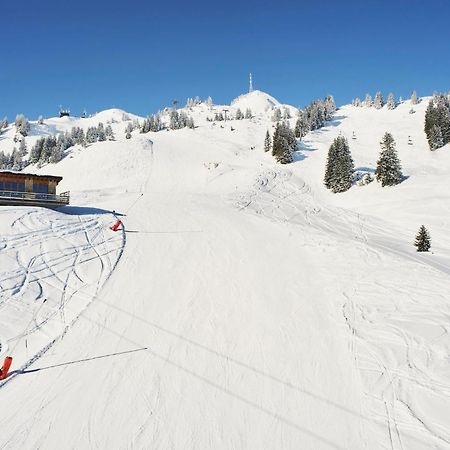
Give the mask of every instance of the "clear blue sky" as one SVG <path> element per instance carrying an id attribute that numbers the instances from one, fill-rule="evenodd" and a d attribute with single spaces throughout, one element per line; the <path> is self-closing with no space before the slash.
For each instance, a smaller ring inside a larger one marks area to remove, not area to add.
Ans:
<path id="1" fill-rule="evenodd" d="M 338 104 L 348 103 L 352 98 L 380 90 L 406 96 L 415 88 L 420 96 L 450 89 L 450 0 L 402 0 L 280 1 L 266 2 L 251 0 L 205 1 L 201 0 L 143 1 L 90 0 L 64 1 L 46 0 L 41 2 L 26 0 L 22 2 L 2 1 L 1 17 L 2 47 L 0 51 L 0 115 L 13 119 L 18 112 L 33 120 L 39 115 L 54 116 L 60 104 L 77 114 L 85 107 L 89 113 L 116 106 L 143 116 L 169 104 L 175 98 L 184 104 L 187 97 L 212 95 L 214 102 L 228 102 L 247 89 L 248 73 L 253 72 L 255 88 L 268 92 L 284 102 L 301 107 L 311 100 L 332 93 Z"/>

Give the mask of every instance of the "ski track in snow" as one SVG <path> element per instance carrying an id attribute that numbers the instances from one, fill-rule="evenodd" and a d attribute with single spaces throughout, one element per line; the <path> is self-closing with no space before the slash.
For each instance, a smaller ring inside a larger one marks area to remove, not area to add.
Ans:
<path id="1" fill-rule="evenodd" d="M 366 409 L 382 424 L 385 417 L 389 438 L 389 448 L 403 450 L 410 447 L 402 442 L 410 437 L 409 430 L 416 430 L 425 445 L 427 435 L 439 449 L 450 446 L 450 429 L 435 424 L 414 407 L 415 403 L 412 393 L 418 388 L 432 393 L 444 402 L 448 402 L 450 397 L 450 383 L 444 379 L 436 379 L 430 363 L 434 360 L 443 369 L 448 366 L 447 354 L 450 342 L 450 325 L 445 325 L 450 317 L 450 307 L 446 297 L 439 294 L 449 282 L 450 267 L 431 260 L 429 269 L 423 267 L 420 256 L 396 249 L 394 238 L 391 246 L 381 242 L 378 236 L 383 236 L 383 224 L 372 225 L 357 214 L 344 210 L 323 209 L 316 204 L 309 188 L 303 180 L 293 184 L 289 180 L 293 174 L 287 169 L 271 170 L 260 173 L 250 191 L 231 196 L 240 211 L 250 210 L 254 213 L 279 223 L 294 224 L 306 224 L 337 238 L 348 242 L 357 247 L 359 255 L 368 266 L 380 272 L 379 276 L 388 279 L 391 261 L 396 263 L 396 270 L 403 271 L 402 280 L 410 279 L 410 285 L 418 289 L 416 278 L 418 271 L 430 271 L 438 279 L 435 289 L 424 289 L 423 295 L 429 298 L 434 303 L 430 313 L 430 304 L 424 304 L 409 298 L 409 288 L 400 289 L 394 282 L 387 290 L 385 282 L 373 284 L 373 275 L 350 282 L 342 287 L 343 302 L 342 313 L 350 333 L 349 345 L 359 371 L 366 383 Z M 422 324 L 433 327 L 437 336 L 431 341 L 422 338 L 420 328 Z M 369 298 L 377 300 L 386 298 L 387 302 L 368 305 Z M 399 355 L 389 355 L 391 346 L 397 346 Z M 313 245 L 319 246 L 324 244 L 318 238 Z M 390 266 L 382 271 L 379 266 L 383 264 Z M 404 314 L 411 307 L 410 315 Z M 311 242 L 311 232 L 307 238 Z M 442 299 L 436 303 L 436 297 Z"/>
<path id="2" fill-rule="evenodd" d="M 0 309 L 2 316 L 2 331 L 0 356 L 14 350 L 14 366 L 19 368 L 12 375 L 16 374 L 28 366 L 49 349 L 49 347 L 66 333 L 68 325 L 74 322 L 77 316 L 97 294 L 110 275 L 123 249 L 123 233 L 105 235 L 104 229 L 107 225 L 99 218 L 94 216 L 83 217 L 66 215 L 36 208 L 30 211 L 20 210 L 15 214 L 0 210 L 0 220 L 11 220 L 11 236 L 3 235 L 0 241 L 0 258 L 3 263 L 0 272 L 1 287 L 0 298 Z M 12 316 L 16 319 L 13 328 L 7 319 Z M 0 383 L 0 387 L 12 380 L 13 375 Z M 18 311 L 23 311 L 19 323 L 16 316 Z M 66 315 L 66 306 L 70 303 L 71 311 Z M 20 330 L 19 334 L 14 334 L 14 330 Z"/>
<path id="3" fill-rule="evenodd" d="M 448 299 L 450 264 L 445 229 L 449 225 L 447 199 L 440 186 L 447 160 L 444 151 L 429 153 L 423 145 L 423 103 L 412 116 L 404 104 L 392 112 L 344 107 L 329 126 L 307 135 L 301 144 L 299 161 L 289 166 L 277 165 L 257 147 L 273 124 L 269 115 L 227 126 L 200 122 L 211 111 L 194 108 L 193 115 L 200 128 L 150 134 L 154 144 L 144 135 L 76 150 L 53 170 L 64 173 L 66 185 L 79 186 L 78 200 L 123 213 L 126 228 L 115 234 L 106 227 L 115 220 L 110 214 L 66 215 L 39 209 L 0 209 L 0 356 L 14 350 L 14 373 L 1 393 L 10 407 L 0 422 L 11 430 L 0 438 L 0 448 L 56 448 L 62 436 L 69 448 L 379 449 L 403 450 L 450 449 L 450 305 Z M 380 190 L 375 183 L 333 197 L 321 185 L 327 147 L 338 133 L 359 138 L 349 143 L 361 168 L 371 169 L 376 158 L 377 142 L 393 122 L 394 116 L 400 156 L 411 179 L 395 188 Z M 438 238 L 437 255 L 416 254 L 410 242 L 420 216 L 414 206 L 417 199 L 430 206 L 427 212 Z M 420 176 L 424 166 L 439 188 L 422 195 Z M 403 143 L 412 134 L 414 149 Z"/>

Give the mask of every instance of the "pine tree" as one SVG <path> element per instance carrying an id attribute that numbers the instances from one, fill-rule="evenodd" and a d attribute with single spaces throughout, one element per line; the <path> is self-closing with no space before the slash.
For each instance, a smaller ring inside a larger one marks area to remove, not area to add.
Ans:
<path id="1" fill-rule="evenodd" d="M 271 137 L 269 131 L 267 130 L 265 139 L 264 144 L 264 150 L 265 152 L 269 152 L 271 150 L 272 144 Z"/>
<path id="2" fill-rule="evenodd" d="M 1 130 L 5 129 L 9 126 L 9 122 L 7 117 L 5 116 L 0 122 L 0 133 L 1 131 Z"/>
<path id="3" fill-rule="evenodd" d="M 431 246 L 431 239 L 428 231 L 423 224 L 419 229 L 419 230 L 416 236 L 414 245 L 417 247 L 417 251 L 420 252 L 428 252 Z"/>
<path id="4" fill-rule="evenodd" d="M 44 142 L 44 138 L 40 138 L 31 149 L 30 154 L 29 160 L 31 164 L 36 164 L 39 162 L 41 155 Z"/>
<path id="5" fill-rule="evenodd" d="M 275 108 L 274 111 L 272 118 L 273 123 L 274 122 L 278 122 L 282 120 L 282 116 L 281 111 L 279 108 Z"/>
<path id="6" fill-rule="evenodd" d="M 41 114 L 38 118 L 38 123 L 39 125 L 43 125 L 44 123 L 44 119 L 42 115 Z"/>
<path id="7" fill-rule="evenodd" d="M 411 95 L 411 104 L 414 105 L 418 104 L 419 103 L 416 91 L 414 90 Z"/>
<path id="8" fill-rule="evenodd" d="M 324 102 L 325 116 L 325 120 L 331 120 L 332 118 L 333 113 L 336 111 L 336 107 L 334 99 L 332 95 L 329 95 L 325 97 Z"/>
<path id="9" fill-rule="evenodd" d="M 287 123 L 277 123 L 273 138 L 272 149 L 272 154 L 279 163 L 283 164 L 287 164 L 293 162 L 293 154 L 296 149 L 297 143 L 294 133 Z"/>
<path id="10" fill-rule="evenodd" d="M 97 128 L 95 127 L 89 127 L 86 132 L 85 140 L 88 144 L 97 142 L 98 138 Z"/>
<path id="11" fill-rule="evenodd" d="M 372 107 L 373 105 L 373 103 L 372 98 L 370 94 L 366 94 L 366 96 L 364 102 L 364 106 L 368 107 Z"/>
<path id="12" fill-rule="evenodd" d="M 393 93 L 389 93 L 388 96 L 386 105 L 389 110 L 392 110 L 396 108 L 396 105 Z"/>
<path id="13" fill-rule="evenodd" d="M 440 126 L 438 125 L 433 125 L 429 135 L 429 146 L 432 151 L 436 150 L 444 146 L 444 141 L 442 131 Z"/>
<path id="14" fill-rule="evenodd" d="M 128 123 L 125 129 L 125 133 L 127 134 L 128 132 L 130 135 L 131 138 L 131 132 L 133 131 L 133 127 L 132 123 Z"/>
<path id="15" fill-rule="evenodd" d="M 115 138 L 111 125 L 107 125 L 105 129 L 105 133 L 106 139 L 110 141 L 114 141 L 115 139 Z"/>
<path id="16" fill-rule="evenodd" d="M 450 142 L 450 100 L 445 96 L 436 94 L 429 103 L 425 115 L 425 123 L 424 130 L 429 144 L 430 150 L 435 150 Z"/>
<path id="17" fill-rule="evenodd" d="M 347 191 L 352 185 L 353 180 L 354 164 L 351 155 L 347 139 L 342 136 L 338 136 L 334 140 L 329 149 L 325 172 L 324 183 L 326 187 L 335 193 Z"/>
<path id="18" fill-rule="evenodd" d="M 20 133 L 23 137 L 27 136 L 30 130 L 30 125 L 28 121 L 24 115 L 20 114 L 16 116 L 15 123 L 16 128 L 18 133 Z"/>
<path id="19" fill-rule="evenodd" d="M 62 160 L 65 149 L 65 144 L 63 140 L 61 142 L 52 148 L 49 158 L 49 162 L 53 164 L 60 162 Z"/>
<path id="20" fill-rule="evenodd" d="M 106 136 L 104 127 L 103 123 L 100 122 L 97 127 L 97 140 L 100 141 L 106 141 Z"/>
<path id="21" fill-rule="evenodd" d="M 242 112 L 240 108 L 237 108 L 235 115 L 235 119 L 238 120 L 242 120 L 244 118 L 244 114 Z"/>
<path id="22" fill-rule="evenodd" d="M 380 143 L 382 149 L 379 160 L 377 162 L 377 166 L 375 172 L 376 177 L 378 182 L 380 182 L 382 186 L 391 186 L 399 184 L 403 178 L 401 166 L 395 147 L 395 143 L 394 139 L 390 133 L 386 132 Z"/>
<path id="23" fill-rule="evenodd" d="M 251 119 L 252 117 L 252 112 L 250 108 L 247 108 L 245 114 L 245 119 Z"/>
<path id="24" fill-rule="evenodd" d="M 20 143 L 19 148 L 19 153 L 21 157 L 24 157 L 28 152 L 25 140 L 25 138 L 23 138 Z"/>
<path id="25" fill-rule="evenodd" d="M 374 107 L 377 109 L 381 109 L 384 105 L 384 100 L 382 95 L 381 92 L 378 91 L 375 96 L 374 103 Z"/>

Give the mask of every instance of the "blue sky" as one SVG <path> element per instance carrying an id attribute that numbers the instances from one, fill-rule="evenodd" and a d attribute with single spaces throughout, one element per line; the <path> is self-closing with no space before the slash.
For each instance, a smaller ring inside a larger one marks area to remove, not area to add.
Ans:
<path id="1" fill-rule="evenodd" d="M 84 1 L 69 2 L 49 0 L 38 2 L 26 0 L 16 7 L 17 2 L 3 2 L 1 9 L 2 48 L 0 52 L 0 117 L 7 115 L 11 120 L 19 112 L 34 120 L 39 115 L 54 116 L 61 104 L 77 114 L 85 108 L 91 113 L 112 107 L 119 107 L 143 116 L 170 104 L 174 98 L 184 104 L 187 97 L 211 95 L 216 103 L 226 103 L 247 90 L 249 72 L 253 73 L 254 87 L 270 93 L 283 102 L 299 106 L 330 93 L 334 95 L 337 103 L 342 104 L 378 90 L 408 97 L 413 88 L 421 95 L 450 90 L 450 4 L 449 0 L 337 1 L 290 1 L 264 2 L 251 0 L 205 1 L 199 0 L 162 2 L 146 1 Z"/>

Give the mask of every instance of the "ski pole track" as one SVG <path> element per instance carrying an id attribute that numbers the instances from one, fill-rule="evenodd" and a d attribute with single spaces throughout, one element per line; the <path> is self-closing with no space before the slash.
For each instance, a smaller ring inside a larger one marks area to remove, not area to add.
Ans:
<path id="1" fill-rule="evenodd" d="M 358 355 L 374 362 L 378 368 L 380 377 L 375 386 L 375 390 L 369 388 L 367 395 L 372 391 L 376 398 L 383 401 L 387 419 L 391 448 L 405 447 L 402 437 L 406 429 L 415 428 L 441 442 L 450 443 L 450 436 L 446 436 L 437 428 L 428 424 L 417 415 L 413 411 L 405 396 L 409 390 L 402 389 L 403 395 L 398 392 L 397 386 L 406 382 L 423 387 L 444 398 L 449 398 L 450 386 L 432 379 L 426 370 L 428 360 L 433 352 L 431 345 L 437 340 L 431 341 L 427 347 L 423 341 L 419 346 L 408 331 L 386 321 L 390 317 L 382 317 L 382 325 L 388 333 L 385 339 L 389 339 L 383 347 L 384 339 L 380 342 L 379 324 L 373 320 L 373 313 L 369 323 L 365 316 L 363 303 L 358 308 L 360 314 L 356 314 L 356 308 L 353 298 L 364 297 L 368 295 L 366 291 L 359 293 L 358 286 L 365 283 L 365 279 L 360 279 L 352 288 L 353 292 L 350 296 L 344 289 L 344 294 L 347 300 L 343 308 L 344 317 L 353 336 L 356 336 L 359 348 Z M 399 366 L 392 368 L 392 363 L 383 362 L 382 357 L 377 354 L 385 348 L 389 348 L 389 341 L 403 344 L 405 358 L 405 362 L 398 361 Z M 426 360 L 425 365 L 420 368 L 415 362 L 415 358 L 422 354 Z M 397 408 L 402 405 L 402 416 L 406 416 L 399 422 Z M 426 321 L 437 326 L 442 321 Z M 384 386 L 379 382 L 385 377 L 386 381 Z M 400 292 L 397 295 L 390 293 L 396 297 L 401 297 Z M 447 336 L 449 334 L 445 331 L 441 335 Z M 360 371 L 367 370 L 362 365 Z M 447 317 L 447 311 L 443 310 L 445 317 Z M 389 286 L 389 291 L 396 289 Z M 398 309 L 393 309 L 394 314 Z M 373 292 L 372 286 L 369 292 Z M 395 337 L 392 341 L 391 336 Z"/>
<path id="2" fill-rule="evenodd" d="M 384 235 L 383 224 L 371 221 L 367 222 L 359 213 L 331 208 L 316 207 L 310 190 L 304 182 L 300 186 L 289 181 L 290 177 L 288 173 L 282 176 L 277 172 L 269 170 L 258 175 L 252 189 L 245 193 L 238 194 L 236 205 L 240 211 L 250 210 L 277 222 L 296 223 L 296 217 L 304 217 L 307 224 L 325 232 L 338 237 L 343 244 L 351 240 L 354 248 L 360 253 L 363 260 L 372 261 L 376 264 L 382 262 L 381 255 L 386 253 L 396 260 L 424 264 L 423 259 L 380 242 L 374 237 Z M 392 325 L 387 325 L 387 331 L 402 341 L 405 349 L 408 368 L 399 371 L 377 353 L 383 348 L 378 338 L 367 342 L 357 322 L 366 323 L 363 303 L 357 302 L 360 313 L 356 314 L 357 307 L 352 297 L 360 297 L 356 285 L 349 288 L 350 295 L 344 291 L 347 299 L 343 306 L 343 314 L 350 333 L 350 351 L 355 361 L 355 366 L 358 372 L 365 371 L 359 360 L 359 354 L 373 361 L 379 372 L 386 381 L 386 386 L 374 398 L 382 400 L 391 449 L 406 449 L 402 435 L 413 423 L 424 424 L 419 428 L 441 442 L 448 443 L 448 439 L 428 426 L 419 418 L 411 415 L 411 407 L 399 409 L 405 402 L 398 390 L 399 377 L 404 380 L 411 379 L 413 384 L 420 385 L 439 393 L 444 397 L 449 395 L 450 386 L 430 379 L 425 365 L 418 367 L 413 358 L 420 350 L 429 360 L 433 354 L 428 344 L 419 348 L 408 332 Z M 449 269 L 436 261 L 431 261 L 430 269 L 445 276 L 449 275 Z M 405 410 L 409 411 L 410 420 L 399 420 L 400 415 L 405 416 Z M 449 318 L 447 305 L 446 316 L 436 322 L 436 326 Z M 441 335 L 446 337 L 450 331 L 443 329 Z M 414 375 L 408 375 L 408 371 L 414 371 Z M 357 350 L 361 345 L 364 350 Z M 366 394 L 369 399 L 370 389 Z M 350 321 L 348 314 L 353 317 Z"/>
<path id="3" fill-rule="evenodd" d="M 60 315 L 60 320 L 63 327 L 61 332 L 45 346 L 34 352 L 34 356 L 26 360 L 19 371 L 28 367 L 64 336 L 69 328 L 97 296 L 117 265 L 123 253 L 125 242 L 125 231 L 107 237 L 104 230 L 104 223 L 98 218 L 88 218 L 84 219 L 80 216 L 64 216 L 53 221 L 44 211 L 31 210 L 14 219 L 12 223 L 18 234 L 11 236 L 3 236 L 0 242 L 0 257 L 6 257 L 14 261 L 14 266 L 1 276 L 3 288 L 5 282 L 12 281 L 13 287 L 7 287 L 0 292 L 0 308 L 5 309 L 13 298 L 19 306 L 27 296 L 31 298 L 28 292 L 33 285 L 37 287 L 35 300 L 41 300 L 37 307 L 33 308 L 30 320 L 21 333 L 3 340 L 2 353 L 8 349 L 7 341 L 15 343 L 14 350 L 24 338 L 44 328 L 55 316 Z M 83 264 L 98 264 L 98 272 L 94 285 L 85 280 L 78 270 Z M 71 317 L 66 325 L 65 306 L 80 293 L 84 299 L 81 312 L 72 308 Z M 0 384 L 0 387 L 15 377 L 14 373 Z M 49 251 L 48 244 L 57 246 Z M 79 239 L 81 233 L 84 237 L 84 241 Z M 57 297 L 54 292 L 59 292 Z"/>

